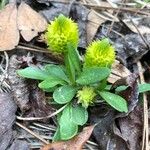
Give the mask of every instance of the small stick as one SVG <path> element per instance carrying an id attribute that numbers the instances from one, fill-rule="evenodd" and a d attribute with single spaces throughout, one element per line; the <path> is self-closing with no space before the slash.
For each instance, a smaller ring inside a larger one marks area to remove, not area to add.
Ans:
<path id="1" fill-rule="evenodd" d="M 147 100 L 147 96 L 144 92 L 143 95 L 143 107 L 144 111 L 143 109 L 144 116 L 143 131 L 142 146 L 142 150 L 149 150 L 149 133 L 148 118 L 148 105 L 147 107 L 148 103 Z M 141 83 L 145 83 L 144 77 L 142 72 L 141 69 L 142 71 L 142 66 L 140 62 L 138 62 L 138 66 L 139 70 L 140 81 Z"/>
<path id="2" fill-rule="evenodd" d="M 15 122 L 15 124 L 23 129 L 35 137 L 41 141 L 45 144 L 49 144 L 50 143 L 46 141 L 46 140 L 41 137 L 39 137 L 41 136 L 37 134 L 32 131 L 23 125 L 17 122 Z"/>
<path id="3" fill-rule="evenodd" d="M 104 10 L 108 9 L 116 11 L 119 9 L 121 10 L 119 11 L 127 11 L 132 13 L 136 13 L 144 15 L 150 16 L 150 13 L 144 12 L 145 11 L 150 9 L 143 9 L 143 11 L 138 11 L 138 12 L 136 11 L 140 9 L 136 8 L 125 8 L 123 7 L 117 8 L 105 6 L 101 6 L 90 4 L 88 4 L 76 2 L 74 3 L 78 5 L 80 4 L 85 6 L 88 7 L 98 10 Z M 55 0 L 49 2 L 61 3 L 65 4 L 69 4 L 69 2 L 61 1 L 53 1 Z"/>
<path id="4" fill-rule="evenodd" d="M 131 20 L 130 18 L 131 22 L 136 29 L 144 43 L 146 47 L 150 49 L 150 45 L 149 44 L 145 39 L 138 28 L 135 24 L 132 19 Z"/>
<path id="5" fill-rule="evenodd" d="M 65 105 L 59 109 L 55 112 L 47 116 L 43 117 L 32 117 L 26 118 L 18 116 L 16 118 L 19 120 L 29 121 L 40 120 L 47 119 L 52 117 L 56 115 L 62 111 L 67 105 L 68 104 Z"/>

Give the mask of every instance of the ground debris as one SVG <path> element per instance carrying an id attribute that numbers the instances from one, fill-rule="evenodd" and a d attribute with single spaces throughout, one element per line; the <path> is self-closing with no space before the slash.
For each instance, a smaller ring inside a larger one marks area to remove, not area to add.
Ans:
<path id="1" fill-rule="evenodd" d="M 0 93 L 0 115 L 1 113 L 0 118 L 0 148 L 1 150 L 5 150 L 12 142 L 13 138 L 13 132 L 12 127 L 15 121 L 16 116 L 15 115 L 15 114 L 17 110 L 16 104 L 14 103 L 12 93 Z"/>
<path id="2" fill-rule="evenodd" d="M 94 126 L 87 126 L 89 127 L 85 127 L 81 133 L 75 137 L 70 140 L 66 141 L 55 142 L 47 145 L 40 150 L 51 150 L 49 149 L 56 150 L 82 150 L 82 149 L 84 145 L 91 135 L 94 128 Z"/>
<path id="3" fill-rule="evenodd" d="M 15 4 L 11 3 L 7 5 L 4 9 L 0 11 L 0 19 L 1 17 L 0 26 L 0 51 L 9 50 L 10 50 L 14 49 L 17 44 L 18 46 L 20 35 L 19 37 L 19 33 L 17 25 L 17 9 Z"/>
<path id="4" fill-rule="evenodd" d="M 47 25 L 47 21 L 39 14 L 35 11 L 28 5 L 26 3 L 22 2 L 19 6 L 18 11 L 18 16 L 17 20 L 18 24 L 18 29 L 19 29 L 22 36 L 26 41 L 31 41 L 34 37 L 38 35 L 39 32 L 42 32 L 46 30 Z"/>
<path id="5" fill-rule="evenodd" d="M 30 58 L 21 57 L 17 57 L 17 55 L 12 55 L 10 59 L 9 72 L 9 80 L 13 93 L 14 99 L 17 105 L 20 109 L 22 113 L 22 115 L 26 116 L 35 117 L 43 117 L 49 115 L 51 112 L 52 114 L 52 108 L 46 102 L 46 100 L 44 92 L 39 89 L 37 85 L 37 82 L 32 80 L 27 80 L 18 76 L 16 72 L 16 70 L 21 68 L 22 64 L 25 68 L 24 64 L 25 65 L 26 63 L 26 67 L 32 65 L 34 65 L 34 63 L 33 59 L 29 57 Z M 27 62 L 23 61 L 26 60 Z"/>

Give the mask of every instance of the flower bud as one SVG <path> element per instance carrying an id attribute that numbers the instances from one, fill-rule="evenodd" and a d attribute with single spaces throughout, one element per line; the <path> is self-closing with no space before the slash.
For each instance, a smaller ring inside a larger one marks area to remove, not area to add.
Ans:
<path id="1" fill-rule="evenodd" d="M 93 103 L 94 98 L 96 95 L 95 91 L 94 93 L 94 88 L 92 87 L 88 87 L 86 86 L 84 87 L 80 90 L 77 92 L 78 103 L 82 103 L 82 106 L 86 108 L 91 104 Z"/>
<path id="2" fill-rule="evenodd" d="M 100 40 L 92 42 L 92 44 L 88 46 L 86 51 L 84 63 L 84 67 L 111 67 L 111 66 L 115 59 L 115 51 L 114 47 L 109 44 L 109 40 L 107 39 L 102 39 L 104 40 Z"/>
<path id="3" fill-rule="evenodd" d="M 78 34 L 78 27 L 76 23 L 71 20 L 71 19 L 66 17 L 63 15 L 59 15 L 55 20 L 51 22 L 52 23 L 48 25 L 46 34 L 45 35 L 45 36 L 47 43 L 49 49 L 53 52 L 57 54 L 61 54 L 67 51 L 67 45 L 70 44 L 75 48 L 77 47 L 79 39 Z"/>

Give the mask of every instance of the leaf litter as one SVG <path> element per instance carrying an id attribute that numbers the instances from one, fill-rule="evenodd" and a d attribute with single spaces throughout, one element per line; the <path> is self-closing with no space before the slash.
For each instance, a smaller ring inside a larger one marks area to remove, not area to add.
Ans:
<path id="1" fill-rule="evenodd" d="M 114 83 L 112 90 L 121 85 L 128 85 L 128 88 L 122 92 L 119 93 L 127 98 L 130 112 L 129 114 L 119 113 L 106 107 L 105 103 L 100 106 L 95 106 L 89 109 L 90 115 L 89 124 L 97 124 L 90 139 L 98 144 L 99 148 L 96 149 L 121 150 L 128 150 L 126 149 L 136 150 L 140 149 L 140 143 L 142 136 L 142 130 L 143 120 L 142 115 L 143 113 L 142 106 L 138 104 L 139 96 L 137 89 L 137 76 L 134 74 L 138 73 L 136 64 L 143 56 L 147 55 L 149 49 L 137 31 L 123 21 L 115 22 L 109 35 L 109 37 L 115 45 L 117 52 L 117 57 L 120 62 L 116 62 L 112 71 L 111 77 L 109 80 L 110 83 Z M 51 21 L 53 18 L 61 13 L 71 17 L 79 23 L 81 41 L 80 42 L 81 53 L 84 53 L 85 48 L 91 40 L 107 36 L 108 31 L 110 28 L 110 22 L 112 18 L 107 22 L 107 17 L 113 15 L 114 12 L 105 10 L 105 15 L 103 14 L 104 10 L 93 9 L 97 7 L 91 7 L 89 3 L 83 6 L 83 4 L 77 5 L 73 3 L 72 4 L 47 1 L 41 1 L 39 0 L 34 2 L 26 1 L 29 5 L 22 2 L 17 10 L 15 4 L 8 4 L 4 10 L 1 10 L 0 14 L 1 18 L 5 18 L 0 24 L 0 51 L 15 49 L 14 48 L 19 44 L 20 33 L 24 40 L 20 39 L 24 42 L 26 41 L 31 45 L 37 42 L 35 37 L 41 32 L 45 31 L 46 25 L 47 24 L 46 20 Z M 20 79 L 15 73 L 15 71 L 18 67 L 26 65 L 39 65 L 31 60 L 33 59 L 26 58 L 30 61 L 23 61 L 27 52 L 17 52 L 15 58 L 13 53 L 9 53 L 10 59 L 8 72 L 10 73 L 8 78 L 12 89 L 15 103 L 8 108 L 0 114 L 5 114 L 5 111 L 13 110 L 13 113 L 10 113 L 10 120 L 4 120 L 7 121 L 11 121 L 8 128 L 7 141 L 5 133 L 3 134 L 4 138 L 0 143 L 6 142 L 4 143 L 6 148 L 11 140 L 10 149 L 18 148 L 22 145 L 21 149 L 29 149 L 29 146 L 25 140 L 20 140 L 15 138 L 12 132 L 12 126 L 14 122 L 17 107 L 22 111 L 17 111 L 21 116 L 28 117 L 41 117 L 49 115 L 53 110 L 50 105 L 47 104 L 45 94 L 38 89 L 35 82 Z M 70 141 L 50 144 L 42 148 L 52 148 L 56 149 L 64 146 L 71 147 L 74 143 L 80 150 L 90 136 L 92 131 L 91 132 L 87 131 L 89 133 L 84 137 L 82 131 L 77 137 L 77 142 L 82 134 L 81 141 L 80 143 L 75 142 L 75 138 Z M 149 34 L 145 34 L 144 37 L 148 43 L 150 38 Z M 31 8 L 34 8 L 47 19 L 45 19 Z M 55 121 L 55 117 L 51 120 L 45 120 L 49 123 Z M 42 22 L 41 26 L 37 26 L 37 20 Z M 33 18 L 25 20 L 29 14 L 30 18 L 33 14 Z M 38 148 L 42 147 L 39 142 L 35 144 L 39 144 Z M 42 9 L 37 7 L 41 6 L 38 3 L 42 4 Z M 114 7 L 120 5 L 113 3 Z M 19 19 L 15 16 L 18 12 Z M 52 134 L 52 130 L 47 130 Z M 18 26 L 17 24 L 18 20 L 20 20 Z M 19 59 L 18 54 L 22 56 Z M 130 75 L 130 72 L 136 73 Z M 6 23 L 5 19 L 9 21 Z M 140 29 L 140 22 L 138 25 Z M 11 104 L 13 101 L 11 97 Z M 142 30 L 144 25 L 142 24 Z M 14 142 L 11 142 L 13 138 Z M 28 11 L 21 11 L 26 10 Z"/>

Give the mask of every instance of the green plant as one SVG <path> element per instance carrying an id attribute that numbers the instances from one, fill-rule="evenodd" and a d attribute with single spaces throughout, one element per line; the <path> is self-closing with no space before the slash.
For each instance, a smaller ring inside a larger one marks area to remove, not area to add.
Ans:
<path id="1" fill-rule="evenodd" d="M 97 98 L 103 100 L 115 109 L 121 112 L 128 112 L 127 104 L 126 100 L 120 96 L 114 93 L 109 92 L 106 87 L 107 87 L 107 79 L 110 74 L 111 70 L 111 65 L 115 59 L 115 54 L 114 49 L 109 43 L 108 39 L 99 40 L 92 43 L 90 47 L 88 47 L 85 55 L 85 59 L 83 62 L 79 59 L 81 58 L 77 50 L 78 36 L 78 30 L 76 24 L 71 20 L 62 15 L 60 15 L 50 26 L 49 24 L 46 34 L 49 49 L 56 54 L 60 53 L 64 55 L 64 65 L 60 65 L 48 64 L 43 67 L 43 70 L 36 67 L 29 67 L 17 71 L 18 75 L 28 78 L 33 79 L 39 80 L 40 82 L 38 86 L 45 91 L 52 93 L 53 99 L 60 107 L 65 105 L 64 110 L 57 115 L 58 127 L 56 132 L 54 136 L 54 140 L 67 140 L 71 138 L 78 133 L 78 126 L 82 126 L 88 121 L 88 113 L 87 109 L 89 105 L 94 105 L 94 100 Z M 66 31 L 62 30 L 66 28 Z"/>
<path id="2" fill-rule="evenodd" d="M 0 10 L 3 9 L 6 4 L 7 4 L 8 0 L 0 0 Z"/>

